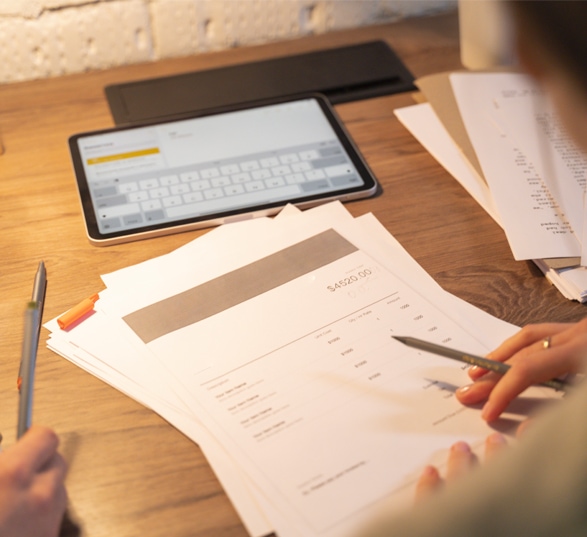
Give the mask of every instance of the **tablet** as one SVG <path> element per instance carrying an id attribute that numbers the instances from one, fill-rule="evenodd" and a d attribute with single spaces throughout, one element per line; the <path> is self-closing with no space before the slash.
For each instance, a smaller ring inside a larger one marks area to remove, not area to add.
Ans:
<path id="1" fill-rule="evenodd" d="M 74 135 L 68 140 L 87 232 L 90 242 L 96 245 L 108 245 L 211 226 L 247 218 L 274 214 L 289 203 L 305 208 L 331 200 L 350 200 L 374 195 L 378 188 L 376 181 L 327 99 L 318 94 L 238 106 L 185 118 L 144 125 L 123 127 Z"/>

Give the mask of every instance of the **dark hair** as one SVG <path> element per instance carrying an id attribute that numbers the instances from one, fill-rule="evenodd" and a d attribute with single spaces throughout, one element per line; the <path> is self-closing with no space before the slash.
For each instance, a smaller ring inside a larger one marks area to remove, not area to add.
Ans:
<path id="1" fill-rule="evenodd" d="M 554 57 L 563 64 L 569 72 L 582 87 L 587 96 L 587 2 L 580 0 L 569 1 L 559 0 L 511 0 L 507 2 L 511 8 L 519 30 L 523 32 L 531 32 L 535 38 L 540 40 L 546 50 L 552 51 Z"/>

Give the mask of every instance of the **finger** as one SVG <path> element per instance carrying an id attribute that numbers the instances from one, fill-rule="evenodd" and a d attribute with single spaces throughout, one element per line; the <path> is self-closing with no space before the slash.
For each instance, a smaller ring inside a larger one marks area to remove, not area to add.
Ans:
<path id="1" fill-rule="evenodd" d="M 542 346 L 545 339 L 551 338 L 553 334 L 557 334 L 567 332 L 575 328 L 577 324 L 567 323 L 545 323 L 537 325 L 528 325 L 523 328 L 513 336 L 507 339 L 498 347 L 485 356 L 489 359 L 504 362 L 521 352 L 528 352 L 528 348 L 536 344 Z M 477 380 L 487 375 L 489 371 L 479 366 L 469 367 L 468 374 L 472 380 Z"/>
<path id="2" fill-rule="evenodd" d="M 42 469 L 55 455 L 59 444 L 59 440 L 56 434 L 50 429 L 40 426 L 32 426 L 10 450 L 11 456 L 18 458 L 21 463 L 25 465 L 26 469 L 31 473 L 35 473 Z"/>
<path id="3" fill-rule="evenodd" d="M 466 405 L 471 405 L 479 403 L 486 400 L 497 383 L 501 379 L 501 375 L 494 373 L 488 373 L 488 374 L 472 383 L 461 387 L 456 390 L 455 394 L 460 403 Z"/>
<path id="4" fill-rule="evenodd" d="M 504 411 L 512 400 L 530 386 L 555 378 L 571 370 L 575 367 L 574 353 L 570 352 L 569 346 L 559 345 L 545 349 L 540 342 L 533 345 L 533 349 L 528 348 L 528 352 L 514 356 L 511 361 L 511 367 L 508 371 L 495 385 L 489 394 L 487 401 L 482 410 L 482 418 L 488 421 L 494 421 Z"/>
<path id="5" fill-rule="evenodd" d="M 529 427 L 531 427 L 534 421 L 534 420 L 529 418 L 525 420 L 518 426 L 518 427 L 516 431 L 516 438 L 519 438 L 524 435 Z"/>
<path id="6" fill-rule="evenodd" d="M 487 354 L 487 358 L 499 361 L 505 361 L 528 346 L 541 341 L 545 338 L 562 332 L 574 326 L 572 323 L 544 323 L 535 325 L 528 325 L 524 327 L 513 336 L 505 340 L 501 345 L 491 352 Z"/>
<path id="7" fill-rule="evenodd" d="M 468 369 L 468 373 L 469 377 L 473 380 L 477 380 L 489 373 L 489 370 L 483 368 L 479 366 L 473 366 Z"/>
<path id="8" fill-rule="evenodd" d="M 507 441 L 504 435 L 497 433 L 493 433 L 486 438 L 485 445 L 485 456 L 487 460 L 489 460 L 494 457 L 497 453 L 501 452 L 507 445 Z"/>
<path id="9" fill-rule="evenodd" d="M 475 465 L 477 461 L 475 454 L 472 451 L 469 445 L 465 442 L 460 441 L 455 443 L 451 448 L 449 454 L 447 466 L 447 481 L 452 480 L 463 474 L 467 473 Z"/>
<path id="10" fill-rule="evenodd" d="M 418 480 L 416 485 L 415 500 L 418 502 L 440 488 L 443 482 L 436 467 L 428 465 L 424 468 Z"/>

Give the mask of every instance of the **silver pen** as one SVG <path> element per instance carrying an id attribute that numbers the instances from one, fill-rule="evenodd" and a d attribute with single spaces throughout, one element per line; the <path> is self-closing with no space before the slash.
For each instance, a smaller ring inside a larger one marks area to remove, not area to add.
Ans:
<path id="1" fill-rule="evenodd" d="M 47 283 L 47 276 L 45 266 L 43 261 L 40 261 L 38 267 L 34 281 L 31 302 L 36 302 L 39 310 L 38 327 L 39 334 L 41 326 Z M 17 387 L 20 391 L 22 380 L 22 359 L 21 361 L 17 381 Z"/>
<path id="2" fill-rule="evenodd" d="M 397 336 L 391 336 L 395 339 L 408 346 L 421 350 L 463 362 L 504 375 L 510 368 L 508 364 L 501 362 L 470 354 L 420 339 L 411 337 Z M 562 381 L 557 379 L 552 379 L 539 384 L 559 391 L 566 391 L 570 385 Z"/>
<path id="3" fill-rule="evenodd" d="M 34 380 L 36 362 L 47 282 L 45 265 L 41 260 L 35 278 L 32 299 L 27 305 L 25 313 L 25 323 L 18 383 L 19 391 L 19 403 L 17 427 L 17 438 L 21 437 L 30 427 L 32 419 Z"/>

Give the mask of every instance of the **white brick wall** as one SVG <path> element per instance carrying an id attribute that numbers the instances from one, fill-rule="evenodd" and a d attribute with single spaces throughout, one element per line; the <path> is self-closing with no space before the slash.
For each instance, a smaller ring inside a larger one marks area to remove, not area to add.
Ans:
<path id="1" fill-rule="evenodd" d="M 47 77 L 220 49 L 255 44 L 345 28 L 386 22 L 455 7 L 455 0 L 0 0 L 0 83 Z"/>

